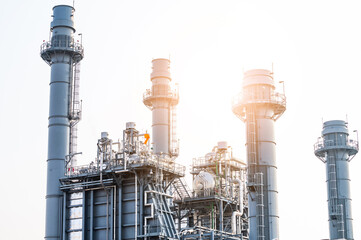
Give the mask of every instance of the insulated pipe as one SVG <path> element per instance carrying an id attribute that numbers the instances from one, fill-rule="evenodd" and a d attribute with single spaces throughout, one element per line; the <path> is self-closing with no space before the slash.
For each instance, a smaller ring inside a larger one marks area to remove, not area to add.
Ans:
<path id="1" fill-rule="evenodd" d="M 240 218 L 243 214 L 243 213 L 236 211 L 235 210 L 232 214 L 231 220 L 231 224 L 232 234 L 237 234 L 237 223 L 236 218 L 238 215 Z"/>
<path id="2" fill-rule="evenodd" d="M 235 179 L 234 178 L 233 183 L 235 183 L 239 185 L 239 198 L 240 212 L 242 216 L 243 214 L 243 209 L 244 211 L 243 206 L 243 184 L 241 180 L 239 179 Z"/>
<path id="3" fill-rule="evenodd" d="M 73 35 L 75 31 L 73 19 L 74 7 L 63 5 L 53 7 L 53 20 L 51 24 L 51 38 L 50 42 L 45 42 L 41 47 L 41 56 L 51 67 L 50 94 L 49 120 L 48 131 L 48 148 L 47 173 L 46 210 L 45 239 L 52 240 L 59 240 L 63 237 L 62 234 L 62 213 L 61 209 L 63 196 L 60 187 L 59 179 L 64 176 L 65 164 L 65 156 L 69 154 L 70 123 L 69 121 L 70 89 L 72 78 L 73 66 L 83 58 L 83 51 L 81 45 L 74 45 Z"/>
<path id="4" fill-rule="evenodd" d="M 152 110 L 152 132 L 153 150 L 155 154 L 165 154 L 171 156 L 173 153 L 171 146 L 174 139 L 172 139 L 172 128 L 171 117 L 173 108 L 178 104 L 178 95 L 176 91 L 172 91 L 170 86 L 171 78 L 169 69 L 170 67 L 170 60 L 162 58 L 152 60 L 153 70 L 151 74 L 152 88 L 144 94 L 143 101 L 146 106 Z"/>

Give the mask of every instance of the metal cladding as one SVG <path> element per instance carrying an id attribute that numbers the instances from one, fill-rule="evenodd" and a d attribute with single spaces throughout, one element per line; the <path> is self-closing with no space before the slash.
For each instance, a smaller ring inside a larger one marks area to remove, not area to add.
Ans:
<path id="1" fill-rule="evenodd" d="M 71 171 L 67 169 L 66 176 L 61 179 L 61 189 L 64 193 L 63 213 L 63 239 L 70 240 L 80 239 L 105 240 L 164 239 L 174 240 L 179 239 L 179 229 L 176 228 L 171 201 L 172 197 L 165 186 L 178 187 L 177 192 L 181 192 L 180 178 L 184 177 L 185 167 L 178 164 L 166 155 L 155 155 L 150 149 L 150 144 L 146 144 L 147 134 L 138 131 L 134 122 L 128 122 L 123 133 L 123 141 L 113 141 L 106 132 L 102 132 L 97 145 L 97 156 L 94 162 L 81 166 L 76 166 Z"/>
<path id="2" fill-rule="evenodd" d="M 279 238 L 278 220 L 278 205 L 276 175 L 277 168 L 276 163 L 276 154 L 274 132 L 274 122 L 282 115 L 286 108 L 286 99 L 284 94 L 276 93 L 272 72 L 262 69 L 256 69 L 244 72 L 243 87 L 243 92 L 234 99 L 232 109 L 235 115 L 246 123 L 247 139 L 248 182 L 247 186 L 249 194 L 248 198 L 249 204 L 249 209 L 250 239 L 255 240 L 271 240 Z"/>
<path id="3" fill-rule="evenodd" d="M 169 68 L 170 63 L 169 59 L 159 58 L 152 61 L 153 67 L 153 71 L 151 74 L 152 88 L 145 91 L 143 98 L 143 102 L 148 108 L 152 110 L 152 137 L 154 149 L 154 153 L 159 154 L 166 154 L 170 156 L 178 156 L 178 140 L 176 137 L 176 115 L 175 108 L 179 100 L 178 89 L 172 90 L 170 86 L 171 78 Z"/>
<path id="4" fill-rule="evenodd" d="M 358 141 L 350 140 L 348 131 L 347 122 L 339 120 L 330 121 L 324 122 L 323 126 L 322 135 L 314 146 L 314 152 L 317 157 L 326 164 L 326 178 L 328 194 L 329 231 L 331 240 L 340 239 L 353 240 L 353 233 L 351 207 L 349 168 L 349 163 L 357 153 L 359 148 Z"/>
<path id="5" fill-rule="evenodd" d="M 83 50 L 81 45 L 74 43 L 73 35 L 75 31 L 74 27 L 73 16 L 74 10 L 72 6 L 61 5 L 53 7 L 53 20 L 51 24 L 51 41 L 45 42 L 41 45 L 41 58 L 51 66 L 50 95 L 49 123 L 48 128 L 48 148 L 47 171 L 46 215 L 46 222 L 45 239 L 61 239 L 62 233 L 62 214 L 63 194 L 59 187 L 60 187 L 59 179 L 64 176 L 65 158 L 69 153 L 70 125 L 71 119 L 69 109 L 71 98 L 71 83 L 73 76 L 73 66 L 83 58 Z"/>

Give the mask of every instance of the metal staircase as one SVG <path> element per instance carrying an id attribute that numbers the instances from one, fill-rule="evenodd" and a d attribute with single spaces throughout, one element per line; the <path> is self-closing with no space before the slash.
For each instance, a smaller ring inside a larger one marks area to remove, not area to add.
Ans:
<path id="1" fill-rule="evenodd" d="M 166 239 L 179 239 L 178 233 L 176 229 L 175 223 L 173 218 L 173 214 L 171 210 L 167 201 L 170 197 L 171 199 L 173 197 L 165 193 L 163 187 L 160 186 L 153 183 L 149 183 L 151 184 L 148 184 L 148 189 L 147 194 L 150 194 L 152 199 L 153 206 L 155 210 L 155 214 L 157 217 L 159 222 L 160 228 L 160 230 L 159 235 L 163 235 L 164 236 L 168 238 Z"/>
<path id="2" fill-rule="evenodd" d="M 173 182 L 172 184 L 174 188 L 174 192 L 176 192 L 180 200 L 181 199 L 190 198 L 191 196 L 191 191 L 184 178 L 176 178 Z"/>

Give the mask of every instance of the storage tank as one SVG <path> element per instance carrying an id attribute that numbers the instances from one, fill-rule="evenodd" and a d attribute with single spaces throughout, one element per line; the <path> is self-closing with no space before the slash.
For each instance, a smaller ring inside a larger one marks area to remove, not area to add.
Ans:
<path id="1" fill-rule="evenodd" d="M 202 171 L 197 175 L 195 176 L 193 184 L 194 188 L 194 189 L 196 192 L 200 190 L 211 189 L 215 187 L 215 176 L 208 172 Z"/>

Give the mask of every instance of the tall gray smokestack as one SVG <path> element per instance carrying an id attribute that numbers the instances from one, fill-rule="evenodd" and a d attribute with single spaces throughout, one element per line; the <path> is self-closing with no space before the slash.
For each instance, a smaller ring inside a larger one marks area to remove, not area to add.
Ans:
<path id="1" fill-rule="evenodd" d="M 323 123 L 322 136 L 314 146 L 314 153 L 320 160 L 326 164 L 326 172 L 328 199 L 329 229 L 331 240 L 341 239 L 353 240 L 353 229 L 352 222 L 351 205 L 349 169 L 349 163 L 359 150 L 358 141 L 349 139 L 349 135 L 346 121 L 339 120 L 332 120 Z"/>
<path id="2" fill-rule="evenodd" d="M 73 34 L 75 33 L 73 18 L 74 8 L 66 5 L 61 5 L 53 7 L 53 20 L 51 24 L 51 41 L 42 43 L 41 50 L 41 58 L 51 66 L 50 95 L 49 121 L 48 130 L 48 148 L 47 171 L 46 211 L 46 222 L 45 239 L 52 240 L 50 239 L 58 240 L 62 238 L 62 231 L 63 225 L 62 216 L 63 194 L 59 188 L 60 186 L 59 179 L 64 176 L 65 164 L 65 159 L 69 154 L 70 126 L 73 116 L 71 111 L 72 99 L 72 90 L 74 65 L 83 59 L 83 49 L 81 45 L 74 42 Z"/>

